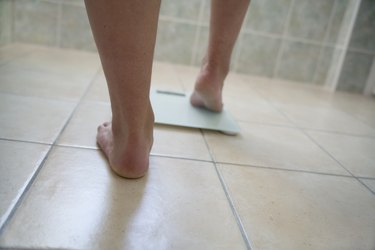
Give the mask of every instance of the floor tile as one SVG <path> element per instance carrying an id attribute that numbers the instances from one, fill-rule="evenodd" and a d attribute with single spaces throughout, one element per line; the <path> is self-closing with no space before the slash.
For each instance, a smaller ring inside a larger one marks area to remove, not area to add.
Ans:
<path id="1" fill-rule="evenodd" d="M 325 90 L 317 86 L 312 85 L 308 85 L 299 83 L 286 81 L 275 79 L 265 81 L 253 81 L 253 88 L 257 90 L 261 95 L 269 101 L 282 104 L 296 105 L 300 105 L 318 107 L 331 107 L 331 100 L 333 93 Z M 252 79 L 252 77 L 244 76 L 243 79 Z"/>
<path id="2" fill-rule="evenodd" d="M 100 68 L 100 61 L 97 53 L 77 51 L 64 49 L 65 50 L 48 48 L 49 49 L 40 48 L 23 57 L 11 61 L 8 65 L 14 67 L 25 69 L 34 70 L 58 74 L 72 78 L 78 81 L 85 81 L 83 82 L 91 81 Z"/>
<path id="3" fill-rule="evenodd" d="M 192 161 L 152 157 L 150 170 L 146 177 L 136 180 L 127 180 L 114 175 L 106 165 L 105 161 L 98 151 L 85 149 L 56 148 L 51 154 L 22 204 L 0 237 L 0 246 L 7 247 L 98 249 L 181 249 L 185 248 L 198 249 L 245 249 L 244 243 L 216 173 L 212 164 Z"/>
<path id="4" fill-rule="evenodd" d="M 30 53 L 39 47 L 37 47 L 32 45 L 20 44 L 11 44 L 0 48 L 0 65 L 2 65 L 9 62 L 14 59 L 24 56 Z"/>
<path id="5" fill-rule="evenodd" d="M 363 181 L 367 187 L 369 187 L 375 194 L 375 179 L 361 179 L 362 183 Z"/>
<path id="6" fill-rule="evenodd" d="M 84 96 L 84 100 L 90 101 L 105 102 L 109 103 L 110 102 L 109 93 L 106 80 L 104 73 L 101 73 L 96 76 L 87 93 L 85 97 Z"/>
<path id="7" fill-rule="evenodd" d="M 196 67 L 184 65 L 173 65 L 174 68 L 177 74 L 177 76 L 184 88 L 185 92 L 191 92 L 194 90 L 194 86 L 198 75 L 200 70 L 199 67 Z"/>
<path id="8" fill-rule="evenodd" d="M 299 130 L 285 127 L 269 126 L 256 124 L 240 123 L 241 131 L 237 136 L 228 136 L 215 132 L 205 132 L 208 144 L 214 156 L 215 160 L 220 162 L 242 164 L 287 169 L 310 171 L 316 172 L 348 175 L 348 173 Z"/>
<path id="9" fill-rule="evenodd" d="M 179 92 L 183 92 L 183 87 L 172 64 L 155 61 L 153 64 L 152 75 L 151 84 L 151 88 L 159 90 L 165 90 Z"/>
<path id="10" fill-rule="evenodd" d="M 45 156 L 50 146 L 45 145 L 10 141 L 0 140 L 0 218 L 0 228 L 5 221 L 36 170 Z"/>
<path id="11" fill-rule="evenodd" d="M 98 148 L 96 141 L 97 127 L 104 122 L 111 121 L 111 108 L 108 103 L 88 102 L 82 102 L 78 108 L 67 126 L 57 141 L 57 145 L 77 146 L 93 148 Z"/>
<path id="12" fill-rule="evenodd" d="M 292 123 L 287 120 L 284 115 L 283 115 L 278 111 L 269 103 L 267 101 L 249 98 L 238 100 L 238 98 L 232 97 L 227 97 L 225 100 L 225 107 L 238 121 L 253 122 L 259 122 L 275 124 L 282 125 L 293 126 Z"/>
<path id="13" fill-rule="evenodd" d="M 154 144 L 151 153 L 176 157 L 180 157 L 187 158 L 205 160 L 211 160 L 211 158 L 205 142 L 199 129 L 195 129 L 160 125 L 156 125 L 154 131 Z"/>
<path id="14" fill-rule="evenodd" d="M 370 250 L 375 248 L 375 198 L 366 188 L 353 178 L 291 172 L 275 170 L 223 165 L 220 169 L 241 219 L 252 243 L 253 249 L 278 249 L 283 250 L 306 249 L 357 249 Z"/>
<path id="15" fill-rule="evenodd" d="M 90 82 L 88 81 L 77 81 L 69 75 L 64 75 L 64 76 L 52 73 L 31 70 L 27 70 L 13 66 L 6 65 L 0 68 L 0 92 L 28 96 L 33 96 L 54 99 L 71 100 L 76 101 L 81 98 Z"/>
<path id="16" fill-rule="evenodd" d="M 49 143 L 53 142 L 64 125 L 76 104 L 71 102 L 56 101 L 31 97 L 24 97 L 4 94 L 0 94 L 0 138 L 22 140 Z"/>
<path id="17" fill-rule="evenodd" d="M 303 128 L 324 130 L 326 131 L 347 133 L 357 135 L 368 135 L 375 136 L 375 129 L 369 126 L 353 116 L 339 110 L 331 108 L 322 108 L 309 106 L 277 104 L 277 108 L 283 112 L 296 126 Z"/>
<path id="18" fill-rule="evenodd" d="M 338 134 L 324 133 L 320 132 L 308 131 L 308 133 L 315 140 L 346 168 L 352 173 L 356 176 L 363 177 L 375 177 L 375 138 L 370 138 L 350 136 Z"/>

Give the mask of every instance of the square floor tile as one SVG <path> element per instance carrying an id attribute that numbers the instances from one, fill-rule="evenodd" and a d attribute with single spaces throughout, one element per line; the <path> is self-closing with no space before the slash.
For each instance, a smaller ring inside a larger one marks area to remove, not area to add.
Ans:
<path id="1" fill-rule="evenodd" d="M 12 209 L 40 164 L 45 156 L 50 146 L 38 144 L 0 140 L 0 218 L 0 227 L 1 227 L 9 215 Z"/>
<path id="2" fill-rule="evenodd" d="M 10 61 L 16 58 L 18 58 L 26 55 L 30 53 L 37 48 L 39 48 L 37 46 L 21 44 L 10 44 L 0 48 L 0 65 L 1 65 Z"/>
<path id="3" fill-rule="evenodd" d="M 181 83 L 174 68 L 173 64 L 166 63 L 160 62 L 155 61 L 153 64 L 152 75 L 151 84 L 151 88 L 153 88 L 159 90 L 165 90 L 179 92 L 183 92 L 183 88 Z"/>
<path id="4" fill-rule="evenodd" d="M 9 66 L 32 70 L 36 70 L 68 76 L 78 81 L 85 81 L 83 82 L 91 81 L 100 68 L 100 61 L 97 53 L 60 49 L 44 48 L 40 48 L 25 56 L 12 60 L 9 64 Z"/>
<path id="5" fill-rule="evenodd" d="M 194 67 L 185 65 L 173 65 L 174 68 L 176 72 L 178 78 L 183 86 L 184 90 L 187 92 L 191 92 L 194 90 L 194 86 L 198 75 L 200 70 L 198 67 Z"/>
<path id="6" fill-rule="evenodd" d="M 110 101 L 109 93 L 106 80 L 104 73 L 101 73 L 96 76 L 87 93 L 85 97 L 84 96 L 84 100 L 90 101 L 105 102 L 109 103 Z"/>
<path id="7" fill-rule="evenodd" d="M 335 158 L 346 168 L 352 173 L 356 176 L 363 177 L 375 177 L 375 138 L 370 138 L 351 136 L 346 135 L 325 133 L 310 131 L 307 132 L 315 140 Z"/>
<path id="8" fill-rule="evenodd" d="M 6 66 L 0 67 L 0 92 L 28 96 L 33 96 L 54 99 L 71 100 L 78 100 L 83 94 L 90 82 L 89 80 L 85 81 L 78 81 L 69 75 L 63 75 L 35 70 L 27 70 L 14 66 L 4 65 Z"/>
<path id="9" fill-rule="evenodd" d="M 225 102 L 225 107 L 238 121 L 255 122 L 259 122 L 275 124 L 282 125 L 293 126 L 292 123 L 287 120 L 287 118 L 272 106 L 269 102 L 250 98 L 244 98 L 240 99 L 233 97 L 226 97 Z"/>
<path id="10" fill-rule="evenodd" d="M 375 194 L 375 179 L 361 179 L 362 183 L 363 181 L 367 187 L 369 187 Z"/>
<path id="11" fill-rule="evenodd" d="M 276 168 L 300 170 L 327 173 L 349 175 L 342 167 L 331 158 L 298 129 L 283 127 L 244 123 L 240 123 L 241 131 L 237 136 L 226 136 L 222 134 L 213 132 L 205 132 L 208 144 L 213 154 L 216 161 L 227 163 L 243 164 Z"/>
<path id="12" fill-rule="evenodd" d="M 265 81 L 252 81 L 253 88 L 257 90 L 262 96 L 272 103 L 281 104 L 299 105 L 317 107 L 331 107 L 331 103 L 332 93 L 323 89 L 319 86 L 316 86 L 304 84 L 276 79 Z M 247 79 L 251 77 L 243 77 Z"/>
<path id="13" fill-rule="evenodd" d="M 353 116 L 339 110 L 332 108 L 326 108 L 309 106 L 295 105 L 276 104 L 277 108 L 285 114 L 290 120 L 293 123 L 297 126 L 303 128 L 324 130 L 326 131 L 347 133 L 357 135 L 368 135 L 375 136 L 375 129 L 369 126 Z"/>
<path id="14" fill-rule="evenodd" d="M 225 165 L 221 165 L 220 169 L 234 202 L 236 208 L 252 243 L 253 249 L 277 249 L 284 250 L 315 249 L 362 249 L 370 250 L 375 248 L 375 196 L 354 178 L 302 173 Z"/>
<path id="15" fill-rule="evenodd" d="M 163 155 L 195 159 L 206 160 L 210 161 L 211 158 L 203 137 L 199 129 L 195 129 L 160 125 L 155 125 L 154 132 L 154 144 L 151 153 L 158 155 L 158 154 Z"/>
<path id="16" fill-rule="evenodd" d="M 68 118 L 76 104 L 71 102 L 56 101 L 31 97 L 24 97 L 4 94 L 0 94 L 0 138 L 14 139 L 19 140 L 33 141 L 47 143 L 51 143 L 55 140 Z"/>
<path id="17" fill-rule="evenodd" d="M 187 247 L 193 249 L 245 249 L 244 242 L 214 168 L 211 163 L 152 157 L 149 173 L 143 178 L 135 180 L 129 180 L 116 176 L 109 169 L 100 153 L 96 150 L 65 148 L 56 148 L 51 154 L 22 204 L 0 237 L 0 246 L 7 248 L 18 247 L 45 248 L 104 249 L 181 249 Z"/>
<path id="18" fill-rule="evenodd" d="M 111 108 L 108 103 L 90 102 L 82 102 L 76 111 L 72 118 L 63 132 L 59 138 L 57 142 L 58 145 L 79 146 L 81 147 L 98 148 L 96 141 L 97 127 L 107 121 L 111 121 Z"/>

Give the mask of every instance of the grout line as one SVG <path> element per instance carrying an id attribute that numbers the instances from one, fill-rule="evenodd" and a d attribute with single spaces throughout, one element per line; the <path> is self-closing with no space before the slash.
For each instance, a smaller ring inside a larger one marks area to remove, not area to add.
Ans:
<path id="1" fill-rule="evenodd" d="M 100 69 L 99 69 L 92 79 L 90 84 L 88 84 L 84 93 L 79 102 L 78 102 L 66 121 L 64 125 L 58 134 L 42 160 L 36 170 L 32 176 L 24 189 L 13 207 L 10 212 L 8 216 L 3 223 L 0 228 L 0 235 L 2 234 L 6 226 L 13 217 L 20 206 L 24 198 L 30 189 L 49 156 L 53 149 L 56 144 L 57 141 L 65 129 L 68 125 L 79 106 L 79 105 L 82 101 L 83 97 L 87 94 L 90 88 L 90 87 L 96 78 L 99 73 L 100 75 Z"/>
<path id="2" fill-rule="evenodd" d="M 251 242 L 247 234 L 239 214 L 236 209 L 234 205 L 234 203 L 228 190 L 228 188 L 220 171 L 214 158 L 214 156 L 209 146 L 204 133 L 203 130 L 200 130 L 206 146 L 212 160 L 213 165 L 217 175 L 221 184 L 226 197 L 234 217 L 236 221 L 243 239 L 247 249 L 250 250 L 252 249 L 251 244 Z"/>
<path id="3" fill-rule="evenodd" d="M 11 28 L 10 34 L 11 32 L 10 37 L 10 42 L 11 44 L 15 42 L 15 14 L 16 16 L 15 11 L 15 1 L 11 1 L 11 11 L 10 9 L 11 14 L 10 27 L 11 27 L 10 30 Z"/>
<path id="4" fill-rule="evenodd" d="M 198 17 L 196 24 L 196 30 L 195 35 L 192 52 L 191 58 L 190 65 L 194 65 L 198 55 L 198 46 L 199 40 L 201 33 L 201 27 L 198 25 L 200 21 L 203 17 L 204 6 L 206 3 L 206 1 L 201 1 Z"/>
<path id="5" fill-rule="evenodd" d="M 253 90 L 255 91 L 261 96 L 272 106 L 292 124 L 296 126 L 296 128 L 306 136 L 316 145 L 332 159 L 339 165 L 344 169 L 350 174 L 350 176 L 354 178 L 368 189 L 371 193 L 375 195 L 375 192 L 373 191 L 360 180 L 359 177 L 357 177 L 352 173 L 339 161 L 323 147 L 318 143 L 303 129 L 298 126 L 280 109 L 262 93 L 256 89 Z"/>
<path id="6" fill-rule="evenodd" d="M 44 145 L 48 146 L 52 146 L 52 143 L 40 142 L 37 141 L 23 140 L 8 138 L 0 138 L 0 141 L 4 141 L 17 142 L 25 143 L 34 144 Z"/>
<path id="7" fill-rule="evenodd" d="M 301 173 L 305 173 L 319 175 L 324 175 L 342 177 L 346 177 L 353 178 L 353 176 L 349 175 L 336 174 L 330 173 L 318 172 L 306 170 L 291 169 L 266 166 L 257 165 L 242 163 L 238 163 L 219 161 L 208 160 L 202 159 L 192 158 L 181 156 L 172 155 L 156 153 L 150 153 L 151 158 L 152 157 L 157 157 L 173 159 L 179 160 L 183 160 L 199 162 L 210 163 L 214 163 L 230 165 L 243 167 L 254 168 L 268 169 L 271 170 L 291 172 Z M 55 146 L 53 147 L 72 148 L 90 150 L 98 151 L 102 150 L 100 148 L 96 148 L 92 147 L 83 146 L 65 145 L 57 144 L 52 146 Z M 375 177 L 359 177 L 359 176 L 356 178 L 375 180 Z"/>
<path id="8" fill-rule="evenodd" d="M 48 159 L 49 155 L 52 150 L 53 146 L 51 145 L 46 154 L 33 174 L 25 186 L 23 190 L 19 196 L 13 207 L 8 210 L 10 210 L 9 214 L 2 225 L 0 225 L 0 235 L 2 235 L 2 234 L 10 220 L 12 219 L 23 200 L 26 195 L 26 194 L 31 187 L 39 173 L 46 160 Z"/>
<path id="9" fill-rule="evenodd" d="M 58 141 L 62 134 L 65 130 L 68 125 L 78 109 L 78 108 L 80 105 L 84 100 L 95 80 L 100 74 L 101 72 L 101 68 L 99 68 L 96 73 L 92 78 L 90 82 L 87 86 L 83 94 L 79 100 L 76 105 L 62 129 L 60 131 L 53 143 L 53 146 L 55 146 L 57 141 Z"/>
<path id="10" fill-rule="evenodd" d="M 341 177 L 349 178 L 353 178 L 353 176 L 351 175 L 336 174 L 332 173 L 317 172 L 306 170 L 290 169 L 286 168 L 282 168 L 266 166 L 257 165 L 249 164 L 233 163 L 227 162 L 219 161 L 216 163 L 221 164 L 236 166 L 248 168 L 254 168 L 272 170 L 289 172 L 302 173 L 304 173 L 318 175 L 330 176 Z"/>
<path id="11" fill-rule="evenodd" d="M 233 49 L 235 53 L 234 52 L 233 59 L 231 60 L 233 63 L 233 72 L 238 72 L 238 69 L 239 61 L 243 45 L 244 35 L 245 37 L 246 32 L 245 32 L 247 21 L 249 17 L 249 11 L 251 3 L 252 2 L 250 2 L 248 7 L 244 18 L 241 26 L 240 31 L 237 38 Z M 235 50 L 236 46 L 236 42 L 237 43 L 237 50 Z"/>
<path id="12" fill-rule="evenodd" d="M 78 249 L 66 248 L 54 248 L 46 247 L 40 248 L 36 248 L 30 247 L 32 248 L 22 247 L 4 247 L 0 246 L 0 250 L 76 250 Z"/>
<path id="13" fill-rule="evenodd" d="M 363 185 L 374 195 L 375 195 L 375 192 L 373 191 L 368 187 L 357 177 L 349 170 L 338 160 L 322 146 L 316 141 L 307 133 L 305 131 L 301 130 L 309 139 L 313 142 L 322 150 L 328 155 L 350 174 L 353 177 L 359 182 Z"/>
<path id="14" fill-rule="evenodd" d="M 371 180 L 375 180 L 375 177 L 365 177 L 357 176 L 357 178 L 362 179 Z"/>
<path id="15" fill-rule="evenodd" d="M 352 14 L 351 19 L 349 23 L 349 28 L 346 33 L 344 38 L 344 42 L 342 46 L 343 48 L 343 53 L 340 53 L 338 57 L 338 62 L 334 72 L 333 73 L 333 78 L 332 82 L 329 86 L 326 84 L 327 87 L 334 91 L 337 89 L 339 83 L 340 77 L 344 64 L 344 63 L 350 43 L 350 40 L 352 35 L 356 20 L 357 20 L 359 9 L 361 4 L 361 0 L 356 0 L 358 1 L 354 1 L 354 10 Z"/>
<path id="16" fill-rule="evenodd" d="M 161 15 L 159 16 L 159 20 L 161 20 L 171 22 L 183 24 L 196 25 L 198 25 L 198 23 L 195 19 L 195 21 L 192 20 L 179 18 L 167 16 Z"/>
<path id="17" fill-rule="evenodd" d="M 61 48 L 61 34 L 62 18 L 62 3 L 60 2 L 57 7 L 58 9 L 57 21 L 56 38 L 56 46 L 59 48 Z"/>
<path id="18" fill-rule="evenodd" d="M 285 21 L 284 28 L 281 38 L 281 44 L 278 51 L 276 58 L 276 64 L 274 68 L 273 74 L 272 74 L 274 79 L 278 77 L 278 73 L 281 63 L 281 57 L 284 51 L 285 44 L 289 26 L 293 11 L 295 3 L 295 0 L 291 0 L 290 6 L 289 7 L 287 16 Z"/>
<path id="19" fill-rule="evenodd" d="M 317 64 L 314 71 L 312 82 L 314 84 L 316 84 L 316 82 L 318 75 L 319 69 L 321 65 L 321 61 L 323 58 L 324 53 L 323 53 L 325 48 L 324 44 L 327 42 L 332 26 L 334 14 L 336 13 L 337 5 L 337 0 L 333 0 L 333 5 L 328 22 L 328 23 L 324 36 L 322 45 L 320 45 L 320 51 L 319 49 Z M 333 58 L 333 55 L 332 56 Z"/>
<path id="20" fill-rule="evenodd" d="M 366 187 L 371 193 L 375 195 L 375 192 L 373 191 L 368 187 L 357 177 L 350 171 L 338 160 L 322 146 L 315 140 L 303 129 L 299 127 L 296 128 L 311 140 L 309 141 L 311 141 L 316 145 L 324 152 L 333 160 L 340 166 L 344 169 L 354 178 L 360 183 Z M 271 102 L 269 103 L 276 109 L 289 121 L 293 124 L 295 124 L 285 113 Z"/>

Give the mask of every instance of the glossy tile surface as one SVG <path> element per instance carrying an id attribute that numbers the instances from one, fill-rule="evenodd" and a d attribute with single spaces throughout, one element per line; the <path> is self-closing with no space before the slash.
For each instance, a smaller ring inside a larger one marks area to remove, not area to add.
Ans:
<path id="1" fill-rule="evenodd" d="M 348 173 L 338 164 L 333 160 L 305 135 L 299 130 L 294 128 L 245 123 L 240 123 L 241 131 L 240 135 L 233 137 L 213 132 L 205 132 L 208 144 L 214 156 L 216 161 L 220 162 L 242 164 L 276 168 L 310 171 L 324 173 L 330 173 L 348 175 Z"/>
<path id="2" fill-rule="evenodd" d="M 216 173 L 212 164 L 181 160 L 152 157 L 150 171 L 146 177 L 136 180 L 128 180 L 115 176 L 110 170 L 99 152 L 95 150 L 64 148 L 55 148 L 38 177 L 26 199 L 18 210 L 17 216 L 9 223 L 5 232 L 0 238 L 0 245 L 10 247 L 24 246 L 58 248 L 102 249 L 179 249 L 187 247 L 197 249 L 226 249 L 230 248 L 245 249 L 241 236 Z"/>
<path id="3" fill-rule="evenodd" d="M 62 145 L 77 146 L 82 147 L 97 148 L 96 139 L 97 127 L 105 122 L 111 121 L 111 109 L 110 104 L 106 103 L 90 102 L 82 102 L 72 117 L 69 123 L 59 138 L 56 144 Z"/>
<path id="4" fill-rule="evenodd" d="M 37 144 L 0 140 L 0 198 L 0 228 L 3 224 L 18 200 L 37 169 L 41 163 L 50 146 Z M 22 153 L 22 157 L 18 156 Z"/>
<path id="5" fill-rule="evenodd" d="M 211 158 L 200 130 L 196 129 L 177 127 L 161 125 L 155 125 L 154 132 L 154 144 L 151 152 L 152 154 L 178 157 L 195 159 L 206 160 L 211 160 Z"/>
<path id="6" fill-rule="evenodd" d="M 327 131 L 347 133 L 357 135 L 368 135 L 375 136 L 375 129 L 349 114 L 345 112 L 331 108 L 324 108 L 298 105 L 290 105 L 276 104 L 277 108 L 282 112 L 296 125 L 303 128 L 318 129 Z"/>
<path id="7" fill-rule="evenodd" d="M 368 138 L 337 134 L 333 134 L 318 132 L 309 131 L 308 134 L 312 136 L 317 142 L 331 154 L 346 168 L 352 173 L 356 176 L 363 177 L 370 177 L 375 178 L 375 153 L 375 138 Z"/>
<path id="8" fill-rule="evenodd" d="M 43 99 L 31 97 L 26 97 L 4 94 L 0 94 L 0 138 L 51 143 L 54 141 L 65 124 L 76 104 L 74 103 Z"/>
<path id="9" fill-rule="evenodd" d="M 375 200 L 373 195 L 355 179 L 344 177 L 326 176 L 303 173 L 292 173 L 281 171 L 224 165 L 219 167 L 223 175 L 245 228 L 255 249 L 373 249 L 375 245 L 375 240 L 373 236 L 375 232 Z"/>
<path id="10" fill-rule="evenodd" d="M 316 85 L 231 73 L 226 77 L 223 95 L 224 106 L 240 124 L 242 131 L 236 137 L 202 130 L 156 125 L 154 129 L 154 143 L 151 153 L 150 170 L 145 177 L 137 180 L 126 180 L 114 175 L 96 144 L 97 125 L 112 118 L 106 81 L 96 53 L 52 49 L 35 46 L 14 44 L 0 49 L 0 249 L 251 249 L 346 249 L 375 250 L 375 204 L 374 149 L 375 133 L 375 98 L 339 92 L 331 93 Z M 189 94 L 193 89 L 200 68 L 154 61 L 151 88 Z M 183 36 L 170 47 L 192 46 L 189 41 L 181 41 L 188 31 L 174 30 Z M 63 2 L 67 9 L 76 10 L 72 6 L 82 9 L 83 3 L 72 1 Z M 170 30 L 183 28 L 186 24 L 175 25 L 174 16 L 169 16 L 172 23 Z M 327 72 L 321 69 L 313 78 L 322 80 Z M 318 61 L 324 69 L 329 56 Z M 257 27 L 266 29 L 269 22 L 263 21 Z M 204 14 L 208 11 L 208 2 L 202 2 Z M 187 22 L 189 9 L 180 18 Z M 272 5 L 268 0 L 263 6 Z M 77 13 L 70 13 L 74 20 Z M 201 16 L 200 22 L 208 21 Z M 53 150 L 45 157 L 51 146 Z M 174 14 L 173 9 L 166 12 Z"/>

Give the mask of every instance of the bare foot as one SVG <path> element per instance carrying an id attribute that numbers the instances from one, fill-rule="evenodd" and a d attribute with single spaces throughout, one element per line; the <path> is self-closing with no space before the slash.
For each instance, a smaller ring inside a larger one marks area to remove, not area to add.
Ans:
<path id="1" fill-rule="evenodd" d="M 153 141 L 152 136 L 152 124 L 151 127 L 151 132 L 149 131 L 138 136 L 118 135 L 114 136 L 112 128 L 112 123 L 106 122 L 98 127 L 97 142 L 106 156 L 113 171 L 119 175 L 126 178 L 139 178 L 145 175 L 148 169 L 149 163 L 149 155 Z"/>
<path id="2" fill-rule="evenodd" d="M 202 69 L 198 77 L 196 82 L 194 91 L 191 96 L 190 99 L 191 104 L 196 107 L 201 107 L 205 108 L 214 112 L 221 112 L 223 108 L 222 97 L 222 91 L 225 75 L 216 74 L 212 73 L 208 70 Z"/>

